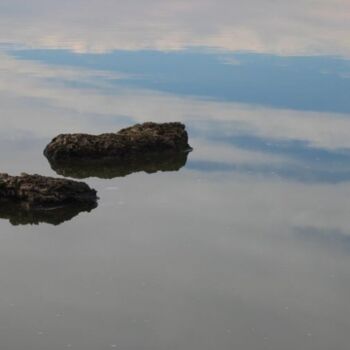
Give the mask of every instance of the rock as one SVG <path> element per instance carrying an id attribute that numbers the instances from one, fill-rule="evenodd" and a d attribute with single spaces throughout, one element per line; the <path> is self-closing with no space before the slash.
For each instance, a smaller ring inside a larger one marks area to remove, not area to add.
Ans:
<path id="1" fill-rule="evenodd" d="M 67 177 L 82 179 L 90 177 L 96 177 L 106 179 L 110 179 L 118 177 L 123 177 L 136 172 L 154 173 L 160 171 L 178 171 L 187 163 L 188 152 L 162 152 L 160 153 L 148 153 L 144 155 L 137 155 L 131 156 L 122 160 L 118 159 L 73 159 L 56 161 L 54 160 L 49 160 L 52 169 L 58 174 Z"/>
<path id="2" fill-rule="evenodd" d="M 24 225 L 37 225 L 43 223 L 54 225 L 59 225 L 74 218 L 76 216 L 82 212 L 89 212 L 97 207 L 97 202 L 74 203 L 52 208 L 37 208 L 29 209 L 26 203 L 11 200 L 4 202 L 0 202 L 0 218 L 9 220 L 9 221 L 13 226 Z"/>
<path id="3" fill-rule="evenodd" d="M 133 155 L 144 155 L 148 153 L 172 151 L 176 152 L 187 151 L 191 149 L 188 143 L 188 135 L 183 124 L 178 122 L 160 124 L 151 122 L 142 124 L 138 124 L 115 133 L 107 133 L 99 135 L 79 134 L 62 134 L 54 138 L 47 146 L 44 151 L 45 156 L 50 160 L 56 161 L 70 159 L 99 159 L 104 158 L 124 160 Z"/>
<path id="4" fill-rule="evenodd" d="M 36 208 L 46 208 L 72 204 L 77 203 L 95 203 L 98 198 L 95 190 L 90 188 L 87 184 L 70 180 L 47 177 L 36 175 L 23 174 L 20 176 L 11 176 L 7 174 L 0 174 L 0 201 L 3 202 L 9 201 L 21 203 L 23 208 L 31 209 Z"/>

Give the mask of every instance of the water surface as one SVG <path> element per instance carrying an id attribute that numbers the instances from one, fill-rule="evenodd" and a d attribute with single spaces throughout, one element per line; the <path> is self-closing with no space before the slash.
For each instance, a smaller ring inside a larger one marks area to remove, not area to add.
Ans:
<path id="1" fill-rule="evenodd" d="M 3 0 L 0 5 L 0 171 L 16 174 L 23 172 L 82 179 L 97 190 L 100 198 L 97 208 L 75 208 L 42 214 L 24 213 L 17 208 L 0 206 L 0 350 L 116 349 L 185 350 L 228 349 L 309 350 L 347 350 L 349 342 L 350 310 L 348 299 L 350 288 L 350 86 L 349 3 L 345 0 L 292 3 L 285 1 L 219 1 L 199 0 L 163 2 L 156 0 L 130 1 L 126 4 L 110 1 L 92 1 Z M 108 164 L 62 166 L 48 163 L 42 152 L 48 142 L 59 133 L 78 132 L 100 133 L 109 132 L 143 121 L 180 121 L 186 124 L 193 149 L 188 155 L 121 167 Z"/>

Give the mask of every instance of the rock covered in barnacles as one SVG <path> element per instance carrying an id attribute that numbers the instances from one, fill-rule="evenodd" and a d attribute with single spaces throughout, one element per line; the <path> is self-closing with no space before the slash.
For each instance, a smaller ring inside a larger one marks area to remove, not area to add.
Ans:
<path id="1" fill-rule="evenodd" d="M 120 159 L 126 159 L 133 155 L 140 155 L 155 152 L 172 151 L 176 152 L 187 151 L 191 149 L 188 143 L 188 135 L 183 124 L 178 122 L 166 123 L 158 123 L 149 122 L 141 124 L 137 124 L 131 127 L 123 129 L 116 133 L 107 133 L 99 135 L 79 134 L 62 134 L 54 138 L 47 146 L 44 151 L 45 156 L 50 160 L 79 159 L 99 159 L 103 158 Z"/>
<path id="2" fill-rule="evenodd" d="M 60 206 L 75 203 L 80 203 L 97 202 L 97 195 L 95 190 L 90 188 L 87 184 L 71 180 L 34 175 L 23 174 L 20 176 L 11 176 L 7 174 L 0 174 L 0 202 L 9 201 L 21 202 L 22 206 L 26 206 L 28 209 L 35 208 L 42 208 Z"/>

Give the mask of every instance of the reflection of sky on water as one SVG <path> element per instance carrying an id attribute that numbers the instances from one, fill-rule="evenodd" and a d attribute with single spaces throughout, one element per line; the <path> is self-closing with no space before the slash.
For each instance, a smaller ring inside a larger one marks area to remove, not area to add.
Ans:
<path id="1" fill-rule="evenodd" d="M 61 116 L 54 116 L 53 123 L 61 119 L 62 123 L 69 130 L 97 132 L 112 128 L 116 130 L 120 127 L 137 121 L 154 120 L 181 120 L 185 122 L 197 149 L 191 157 L 188 167 L 202 171 L 235 172 L 273 176 L 299 181 L 336 183 L 350 180 L 350 120 L 347 114 L 350 110 L 347 93 L 350 89 L 350 80 L 347 76 L 350 66 L 347 60 L 328 57 L 288 57 L 242 53 L 233 54 L 203 50 L 199 51 L 166 52 L 150 51 L 120 51 L 103 54 L 81 54 L 59 50 L 10 50 L 2 58 L 7 65 L 19 67 L 19 73 L 12 73 L 15 82 L 7 89 L 34 102 L 39 98 L 46 102 L 47 108 L 57 114 L 57 107 L 63 111 Z M 54 129 L 58 128 L 46 119 L 42 121 Z M 27 84 L 26 88 L 16 86 L 16 81 Z M 47 127 L 43 127 L 46 133 L 41 137 L 50 137 Z M 33 134 L 41 132 L 32 130 Z"/>
<path id="2" fill-rule="evenodd" d="M 287 55 L 319 54 L 338 55 L 350 57 L 349 33 L 350 27 L 350 5 L 348 0 L 319 0 L 315 1 L 261 0 L 178 0 L 171 1 L 155 0 L 130 0 L 126 2 L 106 0 L 63 0 L 59 2 L 52 0 L 2 0 L 0 4 L 0 42 L 4 44 L 38 48 L 65 48 L 77 52 L 93 52 L 104 53 L 119 49 L 128 50 L 152 49 L 163 50 L 177 50 L 189 47 L 210 47 L 233 51 L 247 51 Z"/>
<path id="3" fill-rule="evenodd" d="M 350 235 L 346 232 L 340 230 L 334 229 L 326 229 L 311 227 L 296 227 L 295 230 L 295 234 L 297 238 L 302 239 L 306 243 L 317 244 L 321 246 L 325 249 L 334 249 L 337 251 L 342 251 L 346 253 L 346 254 L 350 254 Z"/>
<path id="4" fill-rule="evenodd" d="M 124 73 L 132 77 L 123 79 L 124 85 L 183 95 L 203 96 L 207 98 L 301 110 L 325 111 L 350 113 L 350 105 L 348 94 L 350 90 L 350 63 L 346 60 L 329 57 L 288 57 L 242 53 L 231 54 L 227 53 L 218 54 L 201 52 L 171 52 L 165 53 L 157 51 L 121 51 L 105 54 L 79 54 L 66 51 L 46 50 L 13 51 L 14 58 L 33 60 L 49 64 L 63 65 L 96 70 L 107 70 L 112 72 Z M 121 84 L 120 78 L 116 83 Z"/>
<path id="5" fill-rule="evenodd" d="M 248 0 L 133 1 L 123 2 L 105 0 L 97 1 L 4 0 L 0 4 L 0 149 L 1 170 L 11 173 L 27 172 L 55 175 L 41 152 L 51 138 L 61 132 L 103 133 L 142 121 L 182 121 L 187 125 L 193 150 L 185 166 L 177 172 L 137 173 L 109 180 L 94 177 L 86 180 L 100 194 L 99 206 L 89 213 L 82 213 L 59 226 L 41 225 L 10 226 L 7 220 L 0 220 L 0 327 L 7 335 L 0 340 L 0 347 L 9 350 L 58 350 L 71 346 L 79 350 L 92 350 L 115 347 L 126 349 L 188 349 L 195 350 L 228 349 L 311 350 L 347 349 L 349 322 L 349 264 L 348 257 L 350 178 L 349 58 L 349 2 L 344 0 L 309 2 L 272 1 Z"/>

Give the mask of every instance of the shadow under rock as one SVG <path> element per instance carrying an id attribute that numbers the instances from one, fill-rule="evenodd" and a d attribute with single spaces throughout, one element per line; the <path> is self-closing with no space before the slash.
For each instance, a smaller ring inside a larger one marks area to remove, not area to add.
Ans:
<path id="1" fill-rule="evenodd" d="M 170 171 L 178 171 L 186 165 L 189 152 L 182 151 L 184 152 L 164 152 L 130 156 L 122 159 L 115 159 L 111 158 L 103 159 L 75 159 L 55 161 L 56 160 L 49 160 L 51 168 L 58 174 L 66 177 L 70 177 L 78 179 L 82 179 L 90 177 L 95 177 L 103 179 L 110 179 L 118 177 L 123 177 L 138 172 L 155 173 L 159 171 L 165 172 Z"/>
<path id="2" fill-rule="evenodd" d="M 0 219 L 7 219 L 13 226 L 24 225 L 37 225 L 44 223 L 57 226 L 72 219 L 76 216 L 83 212 L 90 212 L 98 206 L 97 202 L 75 203 L 70 204 L 58 207 L 46 208 L 29 208 L 25 203 L 13 201 L 4 201 L 0 203 Z"/>

